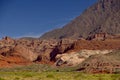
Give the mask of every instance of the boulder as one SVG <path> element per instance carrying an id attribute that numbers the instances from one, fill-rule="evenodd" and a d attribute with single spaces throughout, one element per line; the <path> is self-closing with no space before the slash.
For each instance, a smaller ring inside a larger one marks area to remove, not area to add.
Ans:
<path id="1" fill-rule="evenodd" d="M 35 53 L 34 53 L 26 47 L 25 47 L 21 45 L 17 45 L 14 47 L 14 51 L 13 55 L 16 55 L 21 56 L 26 59 L 30 61 L 35 61 L 37 59 L 38 55 Z"/>
<path id="2" fill-rule="evenodd" d="M 73 52 L 61 54 L 59 54 L 56 56 L 56 60 L 57 60 L 55 64 L 57 66 L 65 65 L 70 66 L 75 66 L 81 63 L 86 59 L 92 55 L 101 54 L 107 54 L 113 51 L 111 50 L 82 50 L 78 52 Z"/>
<path id="3" fill-rule="evenodd" d="M 73 52 L 68 54 L 67 53 L 65 54 L 58 54 L 56 57 L 57 60 L 55 64 L 56 66 L 60 66 L 64 64 L 64 65 L 71 66 L 75 66 L 79 64 L 85 60 L 86 59 L 79 54 L 80 53 Z"/>

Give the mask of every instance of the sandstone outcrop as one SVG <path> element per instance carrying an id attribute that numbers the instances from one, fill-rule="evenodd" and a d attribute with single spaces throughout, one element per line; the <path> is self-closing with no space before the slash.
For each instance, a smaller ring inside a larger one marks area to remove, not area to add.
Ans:
<path id="1" fill-rule="evenodd" d="M 111 50 L 82 50 L 78 52 L 73 52 L 69 53 L 59 54 L 56 56 L 56 60 L 57 60 L 55 64 L 56 64 L 56 66 L 66 65 L 71 66 L 75 66 L 83 62 L 84 60 L 93 55 L 100 54 L 107 54 L 113 51 Z"/>
<path id="2" fill-rule="evenodd" d="M 17 45 L 20 45 L 28 49 L 32 52 L 36 54 L 37 54 L 38 57 L 37 57 L 36 61 L 41 61 L 45 63 L 49 63 L 51 61 L 55 61 L 55 58 L 57 54 L 61 54 L 71 49 L 72 48 L 75 41 L 76 40 L 67 39 L 63 39 L 58 41 L 58 40 L 51 39 L 49 40 L 40 40 L 38 39 L 34 40 L 20 39 L 16 41 Z M 24 53 L 24 58 L 26 56 Z M 15 49 L 15 50 L 19 50 L 17 49 L 19 48 Z"/>
<path id="3" fill-rule="evenodd" d="M 80 64 L 80 69 L 79 67 L 78 71 L 81 71 L 89 73 L 120 73 L 120 60 L 119 55 L 120 57 L 120 52 L 118 51 L 119 52 L 114 52 L 110 53 L 103 55 L 105 54 L 100 54 L 94 55 L 88 58 Z"/>
<path id="4" fill-rule="evenodd" d="M 1 40 L 0 41 L 0 67 L 12 67 L 19 64 L 19 65 L 23 65 L 31 63 L 30 62 L 30 61 L 22 57 L 24 56 L 21 55 L 22 54 L 16 53 L 20 55 L 16 55 L 13 53 L 15 53 L 14 48 L 16 44 L 16 40 L 13 39 L 9 37 L 6 37 Z M 20 47 L 19 49 L 22 51 L 22 50 Z"/>
<path id="5" fill-rule="evenodd" d="M 63 66 L 61 65 L 68 66 L 75 66 L 79 64 L 85 60 L 85 57 L 81 56 L 79 53 L 74 52 L 67 54 L 68 53 L 63 54 L 59 54 L 56 56 L 56 60 L 57 60 L 55 63 L 56 66 Z"/>
<path id="6" fill-rule="evenodd" d="M 21 63 L 23 64 L 28 62 L 35 62 L 46 63 L 48 64 L 52 62 L 53 64 L 55 61 L 55 65 L 60 66 L 73 66 L 77 65 L 81 63 L 92 55 L 101 54 L 106 54 L 115 50 L 119 50 L 120 49 L 120 45 L 119 41 L 120 41 L 119 37 L 116 39 L 107 39 L 103 41 L 99 40 L 93 40 L 89 41 L 84 39 L 80 39 L 76 40 L 72 39 L 64 39 L 58 40 L 52 39 L 48 40 L 30 39 L 32 40 L 26 39 L 13 39 L 9 37 L 6 37 L 1 40 L 0 41 L 0 52 L 1 60 L 0 58 L 1 66 L 4 62 L 5 63 L 4 65 L 16 64 Z M 14 60 L 11 59 L 13 58 Z M 17 61 L 14 61 L 15 60 Z"/>
<path id="7" fill-rule="evenodd" d="M 84 49 L 89 50 L 106 50 L 104 49 L 109 50 L 119 50 L 120 48 L 120 38 L 118 39 L 107 39 L 103 41 L 101 40 L 89 40 L 91 41 L 87 40 L 78 40 L 74 43 L 74 47 L 73 50 L 75 51 L 79 51 Z"/>
<path id="8" fill-rule="evenodd" d="M 23 45 L 17 43 L 17 40 L 15 40 L 9 37 L 7 37 L 3 38 L 0 42 L 1 45 L 0 54 L 4 56 L 11 56 L 12 54 L 12 56 L 16 55 L 24 58 L 29 61 L 33 61 L 37 59 L 37 54 L 34 53 L 29 49 Z"/>
<path id="9" fill-rule="evenodd" d="M 100 40 L 113 39 L 120 39 L 120 34 L 109 34 L 104 32 L 104 34 L 102 31 L 101 33 L 91 34 L 87 37 L 87 40 Z"/>
<path id="10" fill-rule="evenodd" d="M 13 49 L 14 52 L 11 54 L 14 55 L 21 56 L 22 57 L 29 61 L 35 61 L 37 59 L 38 55 L 37 54 L 32 52 L 32 51 L 25 47 L 21 45 L 16 45 Z"/>

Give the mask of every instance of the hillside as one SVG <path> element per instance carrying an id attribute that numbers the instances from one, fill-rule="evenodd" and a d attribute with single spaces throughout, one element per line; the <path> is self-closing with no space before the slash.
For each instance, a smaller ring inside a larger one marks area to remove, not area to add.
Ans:
<path id="1" fill-rule="evenodd" d="M 77 70 L 82 71 L 83 71 L 91 73 L 91 72 L 94 73 L 115 73 L 119 72 L 120 74 L 120 60 L 119 55 L 120 57 L 120 52 L 118 51 L 114 52 L 104 55 L 99 54 L 101 55 L 95 55 L 91 56 L 87 59 L 81 64 L 80 63 L 80 68 Z"/>
<path id="2" fill-rule="evenodd" d="M 25 69 L 29 71 L 33 70 L 38 71 L 50 70 L 48 66 L 53 67 L 55 71 L 59 72 L 61 67 L 63 72 L 65 68 L 69 68 L 67 70 L 71 71 L 70 67 L 71 68 L 74 67 L 74 71 L 80 71 L 90 73 L 120 73 L 120 9 L 120 0 L 99 0 L 98 2 L 84 11 L 81 15 L 77 17 L 65 26 L 59 29 L 54 30 L 46 33 L 42 36 L 39 38 L 25 37 L 18 39 L 11 39 L 13 38 L 7 36 L 0 39 L 0 71 L 2 70 L 4 71 L 3 67 L 4 68 L 13 68 L 18 66 L 23 66 L 23 68 L 18 68 L 19 70 L 23 69 L 24 70 Z M 24 68 L 24 66 L 28 65 L 27 66 L 31 65 L 32 66 Z M 35 65 L 40 65 L 39 67 Z"/>
<path id="3" fill-rule="evenodd" d="M 77 17 L 69 23 L 63 27 L 59 29 L 56 29 L 46 33 L 39 38 L 42 39 L 54 39 L 71 38 L 81 38 L 79 37 L 87 38 L 88 36 L 88 35 L 96 33 L 103 32 L 111 34 L 119 34 L 120 32 L 120 0 L 99 0 L 98 2 L 84 11 L 81 15 Z"/>
<path id="4" fill-rule="evenodd" d="M 92 41 L 86 40 L 81 40 L 63 39 L 58 41 L 56 40 L 50 39 L 52 40 L 43 40 L 35 39 L 31 40 L 27 39 L 13 39 L 9 37 L 6 37 L 1 40 L 0 41 L 0 67 L 11 67 L 17 65 L 23 65 L 30 64 L 35 62 L 44 64 L 53 64 L 57 61 L 56 56 L 59 55 L 63 54 L 63 56 L 66 56 L 66 54 L 71 54 L 70 56 L 74 57 L 72 59 L 74 61 L 75 61 L 74 59 L 77 53 L 81 52 L 82 49 L 84 53 L 84 54 L 88 56 L 88 55 L 93 54 L 94 51 L 96 54 L 96 50 L 101 50 L 97 52 L 103 53 L 102 49 L 103 50 L 109 50 L 107 51 L 116 50 L 120 50 L 120 38 L 118 39 L 107 39 L 103 41 L 104 40 L 90 40 Z M 70 53 L 73 52 L 75 53 L 75 55 Z M 83 56 L 76 58 L 78 59 L 82 57 Z M 92 52 L 89 51 L 90 49 Z M 78 61 L 77 64 L 79 64 Z M 77 55 L 79 56 L 78 53 Z M 86 51 L 87 49 L 88 51 Z M 69 59 L 71 60 L 71 58 Z"/>

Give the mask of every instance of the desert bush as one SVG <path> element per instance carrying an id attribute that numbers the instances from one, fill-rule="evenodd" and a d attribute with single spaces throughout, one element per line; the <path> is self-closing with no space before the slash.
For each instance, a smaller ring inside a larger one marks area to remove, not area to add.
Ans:
<path id="1" fill-rule="evenodd" d="M 6 79 L 0 78 L 0 80 L 4 80 Z"/>
<path id="2" fill-rule="evenodd" d="M 54 78 L 54 75 L 50 74 L 49 74 L 45 77 L 50 78 Z"/>

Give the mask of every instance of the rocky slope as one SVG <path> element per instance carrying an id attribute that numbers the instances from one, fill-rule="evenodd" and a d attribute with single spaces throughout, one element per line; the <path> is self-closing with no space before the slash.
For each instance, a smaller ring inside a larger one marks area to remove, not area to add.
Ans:
<path id="1" fill-rule="evenodd" d="M 93 55 L 100 54 L 107 54 L 113 51 L 114 50 L 81 50 L 78 52 L 71 52 L 68 54 L 69 53 L 59 54 L 56 56 L 56 60 L 57 60 L 55 64 L 57 65 L 55 66 L 62 66 L 60 65 L 69 66 L 75 66 L 80 64 L 88 58 Z"/>
<path id="2" fill-rule="evenodd" d="M 97 62 L 93 63 L 94 65 L 100 63 L 98 64 L 102 64 L 104 61 L 108 63 L 106 64 L 111 64 L 111 61 L 110 60 L 119 62 L 120 58 L 119 59 L 119 55 L 113 55 L 111 54 L 112 57 L 106 56 L 109 53 L 118 50 L 120 50 L 120 38 L 117 37 L 117 38 L 101 40 L 88 40 L 80 39 L 76 40 L 72 39 L 62 39 L 58 41 L 53 39 L 49 40 L 29 39 L 13 39 L 9 37 L 6 37 L 1 40 L 0 41 L 0 67 L 11 67 L 21 65 L 27 65 L 33 63 L 51 64 L 55 66 L 75 66 L 80 64 L 80 66 L 78 70 L 81 71 L 89 72 L 89 70 L 91 70 L 90 72 L 94 73 L 101 72 L 98 70 L 96 70 L 99 67 L 92 68 L 93 70 L 88 66 L 84 67 L 84 65 L 83 64 L 87 62 L 91 65 L 91 61 L 95 62 L 94 61 L 94 56 Z M 112 64 L 116 65 L 119 63 L 116 63 L 112 62 Z M 99 55 L 98 56 L 96 59 L 95 55 Z M 100 66 L 101 69 L 105 68 L 101 66 Z M 82 67 L 86 68 L 84 70 L 80 70 L 84 68 Z M 90 57 L 93 56 L 93 58 Z M 115 59 L 115 60 L 113 59 L 114 57 Z M 90 63 L 88 62 L 89 60 L 90 62 Z M 111 66 L 113 65 L 109 65 Z M 99 57 L 101 58 L 98 58 Z M 95 72 L 94 71 L 95 69 Z"/>
<path id="3" fill-rule="evenodd" d="M 75 66 L 80 64 L 78 71 L 90 72 L 95 73 L 102 73 L 100 72 L 111 73 L 115 71 L 113 70 L 120 69 L 120 54 L 119 56 L 120 50 L 120 34 L 119 36 L 120 30 L 120 4 L 120 0 L 100 0 L 95 4 L 86 10 L 79 16 L 74 20 L 62 28 L 60 29 L 54 30 L 45 34 L 39 39 L 29 38 L 13 39 L 9 37 L 5 37 L 1 40 L 0 41 L 0 67 L 9 67 L 19 65 L 27 65 L 33 63 L 38 63 L 51 64 L 55 63 L 55 65 L 60 66 Z M 113 52 L 114 51 L 119 51 L 117 52 Z"/>
<path id="4" fill-rule="evenodd" d="M 83 38 L 87 38 L 89 34 L 90 35 L 95 33 L 106 32 L 104 33 L 115 34 L 119 34 L 120 32 L 120 0 L 99 0 L 98 2 L 84 11 L 81 15 L 77 17 L 69 23 L 62 28 L 54 30 L 51 31 L 46 33 L 42 36 L 41 35 L 40 39 L 56 39 L 69 38 L 73 38 L 77 39 L 83 37 Z"/>
<path id="5" fill-rule="evenodd" d="M 37 62 L 46 63 L 50 63 L 50 61 L 55 61 L 55 57 L 57 54 L 61 54 L 67 51 L 73 47 L 73 44 L 75 40 L 64 39 L 59 41 L 54 40 L 50 39 L 52 40 L 42 40 L 42 41 L 38 39 L 33 40 L 25 39 L 13 39 L 9 37 L 6 37 L 1 40 L 0 41 L 0 57 L 1 55 L 0 61 L 2 61 L 1 64 L 4 60 L 5 63 L 8 63 L 7 59 L 6 61 L 7 57 L 9 59 L 10 56 L 12 58 L 10 59 L 17 57 L 15 63 L 18 64 L 19 64 L 19 61 L 17 62 L 17 58 L 18 60 L 20 59 L 22 63 L 23 62 L 24 64 L 24 61 L 29 63 L 30 62 Z"/>
<path id="6" fill-rule="evenodd" d="M 117 52 L 113 52 L 108 54 L 102 55 L 103 54 L 95 55 L 91 56 L 88 58 L 83 62 L 82 63 L 81 65 L 80 63 L 80 69 L 79 67 L 78 71 L 83 71 L 89 73 L 120 73 L 120 51 L 115 51 Z"/>

